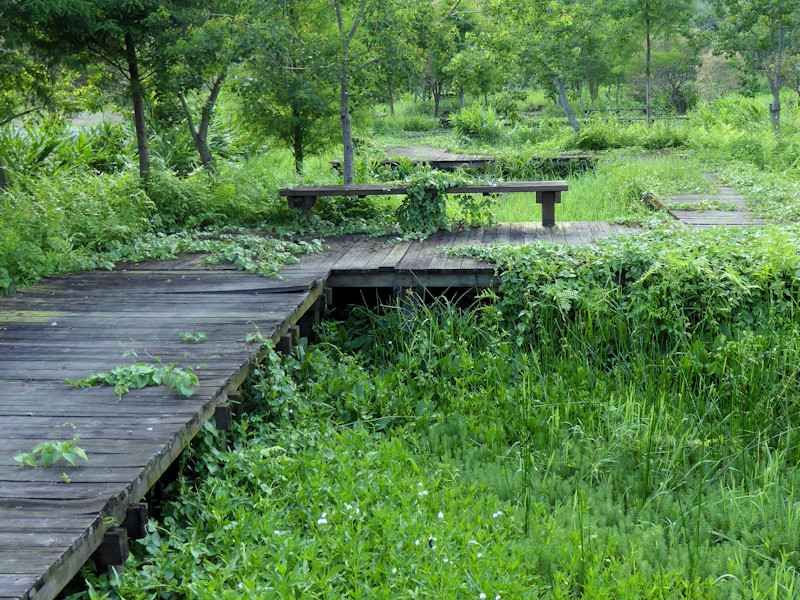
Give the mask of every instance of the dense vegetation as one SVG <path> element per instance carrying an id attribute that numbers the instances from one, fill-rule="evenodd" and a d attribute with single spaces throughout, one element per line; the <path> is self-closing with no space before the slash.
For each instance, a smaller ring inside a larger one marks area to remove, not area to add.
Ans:
<path id="1" fill-rule="evenodd" d="M 798 416 L 800 337 L 800 244 L 793 230 L 677 232 L 609 239 L 597 248 L 561 248 L 547 245 L 472 251 L 496 261 L 505 271 L 503 287 L 466 310 L 444 300 L 428 307 L 392 306 L 325 326 L 322 342 L 284 359 L 272 354 L 250 379 L 244 401 L 252 413 L 234 431 L 232 451 L 221 451 L 220 434 L 208 427 L 129 570 L 120 577 L 95 582 L 124 598 L 218 597 L 302 597 L 500 598 L 787 598 L 796 595 Z"/>
<path id="2" fill-rule="evenodd" d="M 210 423 L 187 454 L 179 479 L 158 499 L 157 515 L 125 574 L 86 573 L 88 598 L 789 598 L 797 596 L 800 357 L 800 94 L 800 17 L 796 0 L 558 0 L 266 1 L 184 0 L 0 2 L 0 295 L 54 274 L 195 251 L 273 277 L 285 262 L 320 248 L 329 233 L 356 232 L 421 236 L 434 229 L 541 218 L 531 197 L 446 200 L 430 191 L 464 179 L 568 179 L 558 221 L 615 220 L 642 224 L 642 232 L 575 249 L 550 245 L 468 250 L 496 264 L 504 283 L 470 306 L 455 302 L 392 305 L 324 325 L 317 346 L 302 345 L 288 358 L 269 352 L 243 389 L 248 414 L 234 426 L 229 451 Z M 737 187 L 771 225 L 759 230 L 681 231 L 648 201 L 679 192 L 712 192 L 720 183 Z M 321 199 L 310 224 L 287 208 L 276 193 L 281 186 L 349 182 L 405 181 L 413 187 L 409 198 Z M 378 165 L 390 148 L 413 143 L 497 157 L 487 173 L 440 174 L 404 161 L 395 169 Z M 555 169 L 549 159 L 564 153 L 592 155 L 597 163 L 588 169 Z M 154 379 L 145 366 L 123 380 Z M 331 172 L 329 160 L 343 157 L 343 174 Z"/>

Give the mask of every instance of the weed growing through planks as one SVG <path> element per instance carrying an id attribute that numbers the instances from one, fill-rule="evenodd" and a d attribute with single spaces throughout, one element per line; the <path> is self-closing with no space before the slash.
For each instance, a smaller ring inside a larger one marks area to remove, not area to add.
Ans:
<path id="1" fill-rule="evenodd" d="M 180 334 L 182 341 L 187 342 L 199 343 L 203 342 L 207 340 L 207 335 L 205 332 L 195 331 L 188 331 Z"/>
<path id="2" fill-rule="evenodd" d="M 84 450 L 78 446 L 79 436 L 75 435 L 71 440 L 47 440 L 36 445 L 31 452 L 17 454 L 13 459 L 25 466 L 34 467 L 40 465 L 45 468 L 53 466 L 60 461 L 64 461 L 74 467 L 76 459 L 80 458 L 88 462 L 88 458 Z M 62 473 L 62 481 L 70 484 L 70 480 L 66 473 Z M 56 428 L 54 435 L 60 434 L 60 428 Z M 75 429 L 74 424 L 68 423 L 71 427 Z"/>
<path id="3" fill-rule="evenodd" d="M 116 367 L 106 372 L 92 375 L 80 380 L 66 380 L 67 384 L 77 387 L 89 387 L 99 385 L 113 385 L 115 393 L 120 396 L 133 389 L 140 389 L 155 385 L 163 385 L 175 390 L 182 396 L 191 396 L 199 387 L 199 381 L 192 368 L 181 369 L 174 365 L 160 366 L 141 362 L 131 365 L 125 365 Z"/>

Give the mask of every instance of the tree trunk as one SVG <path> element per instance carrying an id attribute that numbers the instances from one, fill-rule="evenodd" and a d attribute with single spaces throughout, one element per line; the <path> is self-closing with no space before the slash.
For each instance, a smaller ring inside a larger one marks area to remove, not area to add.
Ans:
<path id="1" fill-rule="evenodd" d="M 349 80 L 347 76 L 343 75 L 340 79 L 340 117 L 342 130 L 343 148 L 343 168 L 342 172 L 344 185 L 351 185 L 354 180 L 354 147 L 352 139 L 352 131 L 351 122 L 349 92 Z"/>
<path id="2" fill-rule="evenodd" d="M 142 84 L 140 75 L 136 50 L 132 34 L 126 33 L 125 40 L 129 80 L 134 112 L 134 122 L 137 141 L 137 148 L 140 178 L 146 181 L 150 168 L 150 161 L 146 127 L 144 109 Z"/>
<path id="3" fill-rule="evenodd" d="M 651 34 L 650 11 L 650 2 L 648 1 L 645 10 L 647 11 L 646 22 L 646 120 L 649 125 L 652 121 L 651 102 Z"/>
<path id="4" fill-rule="evenodd" d="M 434 104 L 434 118 L 438 118 L 439 114 L 439 110 L 441 94 L 441 90 L 442 86 L 438 81 L 434 86 L 432 92 L 433 90 Z"/>
<path id="5" fill-rule="evenodd" d="M 9 182 L 1 156 L 0 158 L 0 190 L 4 189 L 8 187 Z"/>
<path id="6" fill-rule="evenodd" d="M 387 100 L 389 108 L 390 114 L 393 117 L 395 114 L 393 98 L 391 80 L 387 81 Z"/>
<path id="7" fill-rule="evenodd" d="M 304 149 L 303 128 L 296 119 L 294 127 L 292 140 L 294 161 L 295 165 L 295 170 L 298 175 L 302 173 L 304 158 Z M 297 118 L 299 116 L 295 108 L 294 114 Z"/>
<path id="8" fill-rule="evenodd" d="M 567 118 L 572 129 L 577 133 L 579 132 L 580 128 L 579 124 L 574 115 L 568 102 L 563 80 L 559 76 L 555 76 L 554 81 L 558 94 L 558 99 L 562 107 L 565 111 Z"/>
<path id="9" fill-rule="evenodd" d="M 462 82 L 459 89 L 459 94 L 460 108 L 463 109 L 464 107 L 464 87 Z"/>
<path id="10" fill-rule="evenodd" d="M 768 74 L 768 81 L 773 97 L 773 101 L 769 108 L 770 112 L 770 117 L 776 136 L 780 131 L 780 114 L 781 110 L 780 99 L 780 91 L 783 85 L 782 72 L 782 67 L 785 44 L 785 29 L 779 25 L 778 40 L 778 48 L 776 56 L 775 66 L 772 73 Z"/>
<path id="11" fill-rule="evenodd" d="M 223 70 L 219 77 L 213 82 L 209 96 L 204 105 L 201 115 L 200 128 L 196 128 L 189 108 L 182 93 L 177 94 L 184 110 L 191 136 L 200 157 L 202 167 L 207 171 L 213 174 L 217 173 L 217 165 L 215 159 L 208 146 L 207 140 L 211 117 L 222 85 L 226 77 L 226 71 Z"/>
<path id="12" fill-rule="evenodd" d="M 583 100 L 583 91 L 584 87 L 583 83 L 581 83 L 578 89 L 579 107 L 580 105 L 581 111 L 585 113 L 586 115 L 585 111 L 586 109 Z"/>

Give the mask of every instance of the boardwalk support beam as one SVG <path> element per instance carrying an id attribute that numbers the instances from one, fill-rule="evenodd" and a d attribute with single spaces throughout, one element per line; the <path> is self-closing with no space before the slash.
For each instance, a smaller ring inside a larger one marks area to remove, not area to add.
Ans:
<path id="1" fill-rule="evenodd" d="M 231 404 L 227 402 L 224 402 L 217 405 L 215 409 L 214 417 L 216 429 L 220 431 L 227 431 L 232 428 L 233 420 L 233 412 Z"/>
<path id="2" fill-rule="evenodd" d="M 142 539 L 147 535 L 146 526 L 148 519 L 148 505 L 144 502 L 130 504 L 126 510 L 126 516 L 121 526 L 127 531 L 128 537 L 132 539 Z"/>
<path id="3" fill-rule="evenodd" d="M 93 558 L 96 565 L 100 567 L 115 566 L 122 566 L 126 561 L 129 555 L 128 536 L 127 530 L 123 527 L 114 527 L 107 530 L 100 545 L 94 554 Z"/>

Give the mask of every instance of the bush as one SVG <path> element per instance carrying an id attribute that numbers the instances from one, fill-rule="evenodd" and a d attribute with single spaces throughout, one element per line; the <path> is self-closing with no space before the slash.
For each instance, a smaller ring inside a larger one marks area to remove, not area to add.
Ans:
<path id="1" fill-rule="evenodd" d="M 475 104 L 470 107 L 464 109 L 450 116 L 450 122 L 454 126 L 456 134 L 466 138 L 483 141 L 493 141 L 500 137 L 502 130 L 502 125 L 496 114 L 492 108 L 484 109 Z"/>

